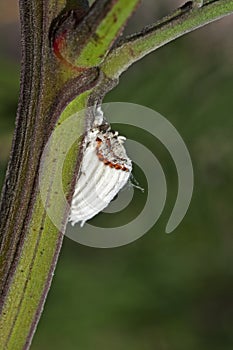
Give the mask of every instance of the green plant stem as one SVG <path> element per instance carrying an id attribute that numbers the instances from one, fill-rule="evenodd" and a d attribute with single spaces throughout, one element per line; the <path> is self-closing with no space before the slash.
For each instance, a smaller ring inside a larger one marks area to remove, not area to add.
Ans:
<path id="1" fill-rule="evenodd" d="M 90 91 L 97 83 L 99 74 L 97 69 L 91 69 L 79 75 L 61 66 L 52 53 L 49 42 L 49 31 L 51 22 L 59 13 L 65 5 L 65 1 L 58 6 L 56 1 L 29 1 L 21 0 L 20 7 L 22 34 L 22 46 L 23 64 L 21 76 L 21 89 L 14 140 L 0 204 L 0 250 L 1 254 L 0 269 L 0 291 L 1 295 L 0 310 L 0 349 L 17 350 L 28 348 L 40 316 L 53 275 L 62 242 L 64 229 L 68 215 L 66 207 L 61 207 L 60 227 L 55 226 L 48 217 L 46 209 L 41 201 L 38 183 L 38 172 L 40 164 L 40 159 L 46 143 L 60 117 L 64 119 L 75 112 L 86 107 Z M 78 149 L 78 144 L 72 154 L 64 172 L 68 175 L 63 189 L 68 195 L 66 200 L 70 201 L 74 177 L 78 169 L 77 159 Z M 51 174 L 51 191 L 53 187 L 53 175 L 51 169 L 47 169 L 47 174 Z M 48 192 L 48 205 L 55 200 Z M 85 128 L 83 124 L 77 132 L 83 133 Z M 73 99 L 68 109 L 64 107 Z"/>
<path id="2" fill-rule="evenodd" d="M 61 48 L 60 53 L 65 59 L 68 62 L 74 66 L 86 68 L 89 67 L 98 66 L 103 60 L 109 51 L 116 38 L 121 34 L 128 19 L 132 14 L 137 5 L 139 4 L 140 0 L 96 0 L 87 14 L 79 24 L 74 29 L 72 14 L 65 20 L 59 31 L 58 35 L 63 36 L 65 41 Z"/>
<path id="3" fill-rule="evenodd" d="M 199 8 L 190 6 L 190 1 L 185 8 L 185 5 L 173 13 L 173 15 L 165 17 L 165 19 L 145 28 L 142 32 L 133 35 L 128 38 L 116 48 L 115 48 L 110 52 L 101 66 L 102 71 L 109 77 L 113 78 L 117 78 L 133 64 L 151 52 L 176 39 L 183 35 L 214 21 L 233 13 L 233 0 L 216 0 L 205 4 Z"/>

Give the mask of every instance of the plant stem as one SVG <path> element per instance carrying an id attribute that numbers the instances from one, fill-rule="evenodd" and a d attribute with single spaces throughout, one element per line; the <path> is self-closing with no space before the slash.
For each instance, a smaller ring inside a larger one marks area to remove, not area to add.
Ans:
<path id="1" fill-rule="evenodd" d="M 146 27 L 142 32 L 133 35 L 127 38 L 116 48 L 112 49 L 100 67 L 108 77 L 117 78 L 133 64 L 146 55 L 181 36 L 216 20 L 233 13 L 233 0 L 216 0 L 205 4 L 201 8 L 193 7 L 192 2 L 189 2 L 176 11 L 170 16 L 168 16 L 153 25 Z"/>
<path id="2" fill-rule="evenodd" d="M 1 257 L 0 272 L 0 287 L 1 297 L 0 310 L 1 314 L 0 323 L 0 349 L 16 350 L 28 348 L 40 316 L 53 275 L 61 245 L 68 213 L 66 207 L 62 208 L 60 219 L 60 227 L 56 227 L 49 218 L 40 197 L 38 182 L 38 172 L 40 164 L 40 159 L 46 143 L 53 130 L 60 115 L 64 119 L 75 111 L 86 108 L 90 89 L 97 84 L 99 74 L 97 69 L 90 69 L 80 75 L 75 75 L 57 62 L 50 48 L 49 39 L 49 31 L 51 22 L 65 6 L 65 2 L 60 1 L 60 7 L 55 6 L 56 1 L 31 1 L 20 0 L 20 7 L 22 38 L 22 56 L 21 91 L 17 116 L 16 127 L 12 151 L 0 203 L 0 229 L 1 233 L 0 244 Z M 78 169 L 77 159 L 78 145 L 73 151 L 65 171 L 69 176 L 64 186 L 68 201 L 71 201 L 71 194 L 74 184 L 73 179 Z M 78 97 L 69 105 L 69 109 L 64 109 L 67 105 L 76 95 Z M 48 194 L 48 204 L 55 200 Z M 77 131 L 83 134 L 84 125 Z M 54 178 L 51 172 L 51 184 Z M 51 169 L 46 170 L 50 175 Z"/>
<path id="3" fill-rule="evenodd" d="M 61 26 L 57 35 L 64 39 L 64 43 L 61 47 L 60 52 L 61 56 L 65 58 L 66 61 L 76 67 L 81 67 L 85 68 L 99 65 L 107 54 L 116 39 L 121 34 L 128 19 L 132 14 L 135 8 L 139 3 L 140 0 L 96 0 L 87 14 L 79 24 L 74 28 L 74 13 L 71 12 Z"/>

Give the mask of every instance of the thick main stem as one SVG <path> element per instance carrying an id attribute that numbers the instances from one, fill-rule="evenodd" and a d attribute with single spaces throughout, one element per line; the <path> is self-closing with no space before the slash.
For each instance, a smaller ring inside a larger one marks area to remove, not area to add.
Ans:
<path id="1" fill-rule="evenodd" d="M 79 76 L 70 78 L 71 74 L 59 65 L 50 47 L 49 38 L 49 30 L 52 20 L 58 15 L 65 3 L 60 2 L 60 7 L 55 6 L 56 1 L 42 0 L 20 0 L 20 7 L 22 38 L 22 59 L 21 88 L 13 146 L 1 199 L 0 211 L 1 253 L 0 280 L 1 301 L 0 336 L 0 349 L 16 350 L 28 348 L 41 313 L 52 278 L 63 237 L 62 231 L 66 223 L 67 209 L 63 208 L 60 220 L 60 227 L 56 227 L 50 220 L 40 199 L 38 183 L 38 173 L 41 155 L 49 136 L 62 112 L 67 114 L 65 107 L 76 95 L 78 97 L 72 102 L 76 110 L 85 108 L 88 97 L 88 91 L 95 85 L 98 78 L 98 72 L 95 68 L 87 70 Z M 70 173 L 77 168 L 77 155 L 78 151 L 77 146 L 73 153 L 73 161 Z M 71 174 L 65 189 L 69 194 L 73 185 Z"/>

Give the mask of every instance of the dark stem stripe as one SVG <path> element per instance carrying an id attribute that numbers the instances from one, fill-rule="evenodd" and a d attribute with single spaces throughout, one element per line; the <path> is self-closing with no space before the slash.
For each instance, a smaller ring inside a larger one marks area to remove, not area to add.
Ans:
<path id="1" fill-rule="evenodd" d="M 77 43 L 75 47 L 73 47 L 72 54 L 75 57 L 77 57 L 79 53 L 80 53 L 95 31 L 98 26 L 117 1 L 118 0 L 96 0 L 90 9 L 87 15 L 79 25 L 73 32 L 72 35 Z M 69 42 L 72 43 L 72 41 Z"/>
<path id="2" fill-rule="evenodd" d="M 22 56 L 23 62 L 21 84 L 21 90 L 19 106 L 17 114 L 16 129 L 12 151 L 9 166 L 7 172 L 5 184 L 2 197 L 0 210 L 1 214 L 1 222 L 0 226 L 1 232 L 1 252 L 4 263 L 5 273 L 9 270 L 14 252 L 18 243 L 19 237 L 16 233 L 21 231 L 23 223 L 22 218 L 28 204 L 27 192 L 30 187 L 25 177 L 26 170 L 29 166 L 28 162 L 33 160 L 26 155 L 28 151 L 26 146 L 28 142 L 32 138 L 33 126 L 35 122 L 34 101 L 38 101 L 38 85 L 34 82 L 39 81 L 36 67 L 41 67 L 41 56 L 37 51 L 38 39 L 35 34 L 35 28 L 33 28 L 30 39 L 27 34 L 27 28 L 32 28 L 33 23 L 32 8 L 30 2 L 25 1 L 24 6 L 21 6 L 21 18 L 24 18 L 22 29 Z M 15 206 L 21 208 L 20 212 L 16 216 L 14 210 Z M 22 177 L 26 180 L 28 186 L 22 186 Z M 4 281 L 5 275 L 1 269 L 1 276 Z M 10 236 L 5 233 L 10 231 Z M 40 23 L 36 22 L 38 27 Z M 33 165 L 31 167 L 33 172 Z"/>

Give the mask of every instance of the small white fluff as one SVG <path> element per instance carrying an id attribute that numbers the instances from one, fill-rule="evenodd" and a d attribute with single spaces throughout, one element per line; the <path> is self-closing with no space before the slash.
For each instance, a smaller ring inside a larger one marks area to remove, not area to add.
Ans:
<path id="1" fill-rule="evenodd" d="M 85 148 L 81 165 L 71 205 L 71 209 L 69 219 L 73 225 L 80 222 L 81 228 L 86 221 L 92 218 L 108 206 L 108 205 L 129 180 L 132 169 L 132 162 L 128 157 L 124 145 L 125 137 L 118 135 L 118 132 L 114 132 L 110 130 L 110 126 L 105 123 L 102 110 L 98 106 L 96 117 L 93 128 L 87 134 L 85 141 Z"/>

